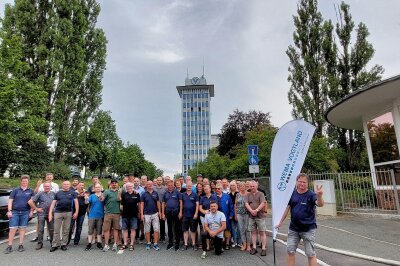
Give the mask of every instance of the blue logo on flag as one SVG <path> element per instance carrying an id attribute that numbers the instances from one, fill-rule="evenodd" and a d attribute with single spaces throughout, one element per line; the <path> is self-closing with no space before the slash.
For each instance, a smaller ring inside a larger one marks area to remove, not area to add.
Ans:
<path id="1" fill-rule="evenodd" d="M 286 183 L 284 182 L 279 182 L 277 186 L 278 190 L 283 191 L 287 190 L 286 189 Z"/>

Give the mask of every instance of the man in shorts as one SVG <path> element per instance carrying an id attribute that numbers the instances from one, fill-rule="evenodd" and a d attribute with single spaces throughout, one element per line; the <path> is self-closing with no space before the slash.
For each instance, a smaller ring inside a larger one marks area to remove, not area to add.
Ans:
<path id="1" fill-rule="evenodd" d="M 92 242 L 94 238 L 96 241 L 96 232 L 97 234 L 97 248 L 103 250 L 102 239 L 102 232 L 104 213 L 104 196 L 102 192 L 102 187 L 100 183 L 96 183 L 93 188 L 94 194 L 89 195 L 89 192 L 85 196 L 85 202 L 89 204 L 88 225 L 88 243 L 85 250 L 90 250 L 92 247 Z"/>
<path id="2" fill-rule="evenodd" d="M 28 188 L 29 179 L 29 175 L 22 175 L 21 178 L 20 186 L 12 191 L 9 197 L 8 202 L 8 210 L 7 215 L 9 219 L 9 231 L 8 246 L 5 251 L 6 255 L 12 252 L 12 248 L 13 242 L 17 229 L 19 230 L 19 242 L 18 251 L 22 252 L 25 250 L 23 246 L 26 227 L 28 223 L 29 217 L 32 217 L 33 213 L 32 211 L 35 207 L 31 200 L 34 193 L 32 189 Z"/>
<path id="3" fill-rule="evenodd" d="M 197 250 L 197 246 L 195 245 L 196 239 L 196 234 L 198 223 L 199 198 L 197 194 L 192 191 L 192 182 L 188 180 L 186 184 L 187 186 L 187 191 L 184 193 L 182 193 L 183 213 L 182 227 L 184 244 L 181 250 L 188 250 L 188 245 L 189 231 L 190 229 L 193 250 Z"/>
<path id="4" fill-rule="evenodd" d="M 315 214 L 316 206 L 321 207 L 324 205 L 322 186 L 316 188 L 315 192 L 308 190 L 308 176 L 303 173 L 298 175 L 296 183 L 296 189 L 294 190 L 287 207 L 277 228 L 281 226 L 287 215 L 290 209 L 291 215 L 291 220 L 289 228 L 287 243 L 288 261 L 287 265 L 291 266 L 295 265 L 295 253 L 300 239 L 303 239 L 305 249 L 305 253 L 308 258 L 308 264 L 311 266 L 317 266 L 317 260 L 315 252 L 315 243 L 316 219 Z"/>
<path id="5" fill-rule="evenodd" d="M 105 252 L 110 249 L 109 245 L 110 233 L 112 229 L 114 239 L 114 243 L 111 251 L 117 251 L 118 247 L 117 245 L 119 237 L 120 223 L 120 210 L 121 190 L 118 190 L 118 182 L 116 179 L 112 179 L 110 183 L 110 189 L 105 190 L 104 195 L 105 210 L 105 214 L 103 226 L 104 232 L 104 237 L 105 241 L 103 251 Z"/>
<path id="6" fill-rule="evenodd" d="M 128 242 L 128 231 L 130 228 L 130 241 L 129 250 L 132 251 L 134 250 L 134 244 L 137 226 L 138 225 L 137 221 L 138 217 L 140 202 L 140 197 L 139 193 L 135 192 L 133 189 L 133 184 L 129 182 L 126 185 L 126 192 L 121 194 L 122 218 L 122 224 L 123 244 L 120 249 L 122 250 L 127 248 Z"/>
<path id="7" fill-rule="evenodd" d="M 246 195 L 244 199 L 245 203 L 245 206 L 249 213 L 249 220 L 248 229 L 251 233 L 252 243 L 252 248 L 249 253 L 253 255 L 257 253 L 257 245 L 256 247 L 257 239 L 257 235 L 260 234 L 261 246 L 262 244 L 261 256 L 266 256 L 266 240 L 267 242 L 266 233 L 267 229 L 265 219 L 266 215 L 265 214 L 264 209 L 267 204 L 263 193 L 258 190 L 258 185 L 256 181 L 252 181 L 250 185 L 250 192 Z"/>
<path id="8" fill-rule="evenodd" d="M 153 226 L 154 234 L 154 243 L 153 248 L 157 251 L 161 250 L 158 244 L 159 232 L 159 219 L 161 214 L 160 203 L 158 193 L 153 190 L 153 181 L 147 181 L 146 186 L 146 191 L 142 194 L 141 201 L 141 218 L 144 223 L 144 229 L 146 241 L 147 242 L 146 246 L 146 250 L 150 250 L 151 246 L 150 237 L 151 226 Z"/>

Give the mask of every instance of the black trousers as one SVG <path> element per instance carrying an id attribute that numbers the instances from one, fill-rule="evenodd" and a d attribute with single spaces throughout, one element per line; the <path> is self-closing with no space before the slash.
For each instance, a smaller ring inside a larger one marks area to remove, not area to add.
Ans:
<path id="1" fill-rule="evenodd" d="M 159 239 L 161 240 L 165 240 L 166 233 L 165 232 L 165 220 L 159 219 L 160 228 L 160 232 L 159 232 L 160 234 Z"/>
<path id="2" fill-rule="evenodd" d="M 206 251 L 207 247 L 206 242 L 207 239 L 213 239 L 214 244 L 215 252 L 216 255 L 220 255 L 222 254 L 222 250 L 223 238 L 220 238 L 216 236 L 215 237 L 211 237 L 208 232 L 204 231 L 206 232 L 202 232 L 201 238 L 202 240 L 202 247 L 203 251 Z"/>
<path id="3" fill-rule="evenodd" d="M 167 222 L 168 228 L 168 232 L 169 244 L 173 244 L 174 239 L 175 241 L 175 246 L 179 246 L 182 231 L 181 228 L 181 221 L 180 221 L 178 216 L 178 212 L 167 212 L 166 215 Z M 164 235 L 165 233 L 165 220 L 164 222 Z"/>

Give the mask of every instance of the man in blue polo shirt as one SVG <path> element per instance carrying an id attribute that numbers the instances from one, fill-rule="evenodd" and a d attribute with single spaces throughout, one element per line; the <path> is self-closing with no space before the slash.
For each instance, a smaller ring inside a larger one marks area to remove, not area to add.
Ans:
<path id="1" fill-rule="evenodd" d="M 79 211 L 79 205 L 78 201 L 76 197 L 76 193 L 70 189 L 71 185 L 69 181 L 64 181 L 62 185 L 62 190 L 58 191 L 50 207 L 49 212 L 49 219 L 50 223 L 54 217 L 54 230 L 52 246 L 50 252 L 57 250 L 61 242 L 61 249 L 66 252 L 67 249 L 67 244 L 69 231 L 70 227 L 71 219 L 76 219 L 78 215 Z M 60 240 L 60 235 L 61 227 L 62 225 L 62 240 Z M 75 209 L 74 214 L 72 214 L 73 209 L 72 202 L 74 203 Z M 52 214 L 54 209 L 54 215 Z"/>
<path id="2" fill-rule="evenodd" d="M 144 227 L 145 237 L 147 242 L 146 246 L 146 250 L 150 250 L 151 246 L 150 238 L 150 234 L 151 226 L 153 226 L 154 234 L 154 243 L 153 248 L 158 251 L 160 250 L 158 245 L 159 229 L 159 219 L 161 214 L 159 196 L 158 198 L 158 193 L 153 190 L 153 181 L 147 181 L 146 186 L 146 191 L 142 194 L 141 201 L 141 218 L 144 223 Z"/>
<path id="3" fill-rule="evenodd" d="M 167 190 L 162 200 L 162 214 L 165 220 L 166 217 L 168 228 L 168 233 L 169 243 L 167 246 L 167 250 L 171 249 L 174 245 L 173 242 L 175 237 L 175 250 L 178 250 L 180 241 L 181 233 L 181 224 L 180 220 L 182 217 L 182 202 L 181 193 L 176 190 L 174 186 L 174 181 L 170 179 L 167 183 Z"/>
<path id="4" fill-rule="evenodd" d="M 19 236 L 20 234 L 18 251 L 24 251 L 23 243 L 24 243 L 25 230 L 30 216 L 31 218 L 33 214 L 32 210 L 35 208 L 34 204 L 30 200 L 34 193 L 32 189 L 28 188 L 29 179 L 29 175 L 22 175 L 21 180 L 20 187 L 13 190 L 9 196 L 8 205 L 8 210 L 7 215 L 9 219 L 9 231 L 8 246 L 6 249 L 5 253 L 8 254 L 12 252 L 12 246 L 13 242 L 17 229 L 19 230 Z"/>
<path id="5" fill-rule="evenodd" d="M 183 213 L 182 228 L 184 240 L 184 245 L 181 250 L 187 250 L 188 248 L 189 229 L 190 229 L 193 249 L 197 251 L 196 240 L 196 234 L 198 222 L 197 217 L 198 217 L 199 203 L 199 198 L 197 194 L 192 191 L 192 181 L 187 181 L 186 185 L 187 191 L 184 193 L 182 193 Z"/>
<path id="6" fill-rule="evenodd" d="M 316 206 L 321 207 L 324 205 L 322 185 L 319 187 L 317 186 L 315 192 L 308 190 L 308 176 L 302 172 L 297 177 L 296 188 L 293 192 L 286 209 L 277 228 L 281 226 L 287 215 L 290 209 L 291 215 L 291 220 L 289 228 L 287 243 L 287 250 L 288 256 L 287 265 L 295 265 L 295 255 L 297 247 L 301 239 L 303 239 L 305 249 L 305 253 L 308 258 L 308 265 L 317 265 L 317 259 L 315 251 L 315 235 L 317 226 L 315 217 L 316 213 Z"/>

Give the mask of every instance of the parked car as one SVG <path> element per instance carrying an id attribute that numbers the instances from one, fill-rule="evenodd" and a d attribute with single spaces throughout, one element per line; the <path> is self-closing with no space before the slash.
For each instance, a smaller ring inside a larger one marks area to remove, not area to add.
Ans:
<path id="1" fill-rule="evenodd" d="M 4 232 L 4 231 L 8 230 L 9 224 L 9 220 L 7 215 L 8 207 L 8 202 L 9 196 L 12 190 L 10 189 L 0 189 L 0 232 Z"/>

